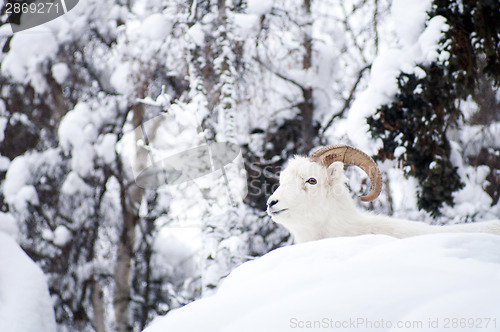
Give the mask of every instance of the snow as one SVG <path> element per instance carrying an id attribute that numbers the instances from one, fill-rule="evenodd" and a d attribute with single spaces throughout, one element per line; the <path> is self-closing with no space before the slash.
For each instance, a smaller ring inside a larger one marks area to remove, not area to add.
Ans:
<path id="1" fill-rule="evenodd" d="M 27 203 L 37 206 L 39 202 L 37 191 L 33 185 L 23 185 L 20 189 L 16 194 L 14 200 L 8 199 L 8 203 L 14 207 L 19 211 L 24 209 Z"/>
<path id="2" fill-rule="evenodd" d="M 343 328 L 350 331 L 368 328 L 378 323 L 381 331 L 387 331 L 399 324 L 411 324 L 420 330 L 443 329 L 446 319 L 457 318 L 496 319 L 496 329 L 491 323 L 487 331 L 496 330 L 500 323 L 500 255 L 500 237 L 486 234 L 436 234 L 399 240 L 380 235 L 328 239 L 277 249 L 258 259 L 245 263 L 233 271 L 222 284 L 215 295 L 197 301 L 155 320 L 144 332 L 180 331 L 278 331 L 290 331 L 320 323 L 323 328 Z M 462 331 L 474 331 L 465 327 Z"/>
<path id="3" fill-rule="evenodd" d="M 479 136 L 475 135 L 480 133 L 474 131 L 479 128 L 468 127 L 461 131 L 461 142 L 467 142 L 466 146 L 455 141 L 451 140 L 451 150 L 450 159 L 453 165 L 457 168 L 457 172 L 465 186 L 453 195 L 455 204 L 453 207 L 445 206 L 443 212 L 447 217 L 455 222 L 462 222 L 466 218 L 471 218 L 474 220 L 487 220 L 498 219 L 500 215 L 500 204 L 492 205 L 492 198 L 486 193 L 484 189 L 488 184 L 487 176 L 490 172 L 490 168 L 484 165 L 476 166 L 472 166 L 467 163 L 462 156 L 477 154 L 481 145 L 486 141 L 484 137 L 489 136 L 488 127 L 482 129 Z"/>
<path id="4" fill-rule="evenodd" d="M 235 15 L 234 13 L 235 33 L 236 35 L 243 39 L 248 38 L 252 36 L 256 36 L 259 32 L 260 26 L 260 20 L 259 16 L 250 14 L 240 14 L 236 13 Z"/>
<path id="5" fill-rule="evenodd" d="M 391 179 L 388 190 L 391 192 L 393 203 L 393 207 L 396 213 L 399 213 L 401 218 L 411 218 L 417 220 L 421 220 L 420 217 L 407 215 L 411 211 L 412 211 L 417 204 L 417 193 L 418 181 L 414 178 L 411 177 L 406 179 L 402 171 L 393 167 L 386 171 L 387 176 Z M 399 215 L 394 216 L 398 217 Z"/>
<path id="6" fill-rule="evenodd" d="M 492 207 L 492 198 L 482 189 L 488 181 L 487 182 L 486 178 L 490 172 L 489 166 L 467 167 L 463 164 L 458 170 L 459 175 L 464 179 L 465 186 L 454 194 L 454 201 L 456 205 L 453 209 L 455 213 L 450 213 L 450 215 L 467 216 L 472 216 L 476 214 L 480 211 L 485 215 L 480 219 L 497 219 L 500 212 L 499 206 L 495 207 Z"/>
<path id="7" fill-rule="evenodd" d="M 10 236 L 0 232 L 0 331 L 5 332 L 56 332 L 56 327 L 52 303 L 48 290 L 45 277 L 40 269 L 21 249 Z"/>
<path id="8" fill-rule="evenodd" d="M 265 0 L 248 0 L 247 3 L 247 11 L 249 14 L 260 15 L 258 16 L 263 15 L 269 13 L 272 9 L 273 5 L 273 1 Z"/>
<path id="9" fill-rule="evenodd" d="M 427 11 L 431 9 L 432 1 L 428 0 L 423 1 L 395 0 L 391 8 L 391 18 L 398 36 L 398 45 L 382 50 L 374 60 L 372 65 L 370 78 L 367 88 L 357 96 L 351 107 L 346 123 L 348 136 L 353 144 L 369 154 L 375 154 L 382 142 L 374 142 L 369 138 L 368 131 L 369 127 L 366 122 L 366 118 L 373 115 L 380 106 L 391 102 L 398 91 L 397 78 L 401 73 L 414 74 L 421 78 L 425 75 L 419 65 L 428 65 L 435 61 L 445 61 L 449 54 L 440 50 L 439 42 L 448 28 L 445 17 L 436 16 L 428 20 Z"/>
<path id="10" fill-rule="evenodd" d="M 62 247 L 64 246 L 71 241 L 72 237 L 72 235 L 70 231 L 64 226 L 59 225 L 54 231 L 53 243 L 57 245 L 58 246 Z"/>
<path id="11" fill-rule="evenodd" d="M 61 225 L 59 225 L 53 232 L 49 229 L 44 229 L 42 232 L 42 238 L 48 241 L 50 241 L 56 245 L 60 247 L 63 247 L 71 241 L 72 237 L 71 231 L 66 227 Z"/>
<path id="12" fill-rule="evenodd" d="M 38 67 L 41 62 L 55 55 L 58 49 L 58 44 L 56 39 L 51 31 L 42 29 L 36 33 L 30 30 L 16 33 L 10 43 L 10 50 L 1 63 L 1 70 L 2 74 L 10 76 L 15 80 L 23 83 L 27 81 L 34 83 L 36 89 L 43 92 L 45 86 L 41 86 L 34 76 L 39 72 Z"/>
<path id="13" fill-rule="evenodd" d="M 443 38 L 444 34 L 449 28 L 446 22 L 446 18 L 442 16 L 435 16 L 427 22 L 427 27 L 420 36 L 417 44 L 419 48 L 420 56 L 417 60 L 417 62 L 420 62 L 425 65 L 429 65 L 433 62 L 439 59 L 442 60 L 446 60 L 447 57 L 440 57 L 439 42 Z M 449 53 L 444 53 L 447 54 L 449 57 Z"/>
<path id="14" fill-rule="evenodd" d="M 29 156 L 24 155 L 15 158 L 11 163 L 6 175 L 3 185 L 3 192 L 6 202 L 20 212 L 25 209 L 28 202 L 34 205 L 38 205 L 39 200 L 36 190 L 32 185 L 28 184 L 31 173 L 29 167 Z"/>
<path id="15" fill-rule="evenodd" d="M 112 163 L 115 159 L 116 152 L 115 151 L 115 147 L 117 140 L 117 138 L 115 134 L 105 134 L 102 138 L 101 143 L 94 145 L 97 156 L 101 157 L 104 161 L 104 162 L 108 164 Z"/>
<path id="16" fill-rule="evenodd" d="M 18 234 L 18 229 L 16 221 L 14 217 L 8 213 L 0 212 L 0 232 L 6 233 L 7 234 L 15 238 Z"/>
<path id="17" fill-rule="evenodd" d="M 53 65 L 51 70 L 54 78 L 58 84 L 63 84 L 67 78 L 69 74 L 69 68 L 66 63 L 58 63 Z"/>
<path id="18" fill-rule="evenodd" d="M 43 152 L 29 152 L 17 157 L 10 162 L 2 188 L 5 200 L 11 207 L 18 211 L 23 211 L 29 202 L 33 205 L 38 205 L 39 201 L 37 192 L 34 183 L 33 174 L 37 167 L 49 167 L 60 162 L 60 157 L 57 149 L 48 149 Z"/>
<path id="19" fill-rule="evenodd" d="M 3 184 L 3 192 L 7 201 L 14 200 L 15 197 L 20 189 L 28 182 L 30 175 L 30 171 L 28 167 L 28 156 L 20 156 L 12 160 L 9 168 L 6 174 L 5 180 Z"/>
<path id="20" fill-rule="evenodd" d="M 2 156 L 0 156 L 0 171 L 7 171 L 7 170 L 9 167 L 10 163 L 10 159 L 6 157 Z"/>
<path id="21" fill-rule="evenodd" d="M 72 152 L 72 158 L 71 162 L 72 168 L 84 177 L 92 173 L 93 169 L 93 162 L 96 152 L 91 144 L 96 140 L 98 134 L 94 122 L 94 115 L 89 105 L 85 103 L 80 103 L 75 106 L 73 110 L 69 111 L 61 121 L 58 131 L 60 146 L 64 149 Z"/>
<path id="22" fill-rule="evenodd" d="M 100 198 L 94 195 L 89 179 L 101 180 L 108 170 L 116 174 L 116 158 L 132 157 L 132 163 L 124 163 L 124 182 L 133 183 L 131 166 L 151 165 L 150 159 L 135 161 L 135 143 L 131 113 L 124 117 L 138 96 L 146 105 L 145 120 L 163 113 L 167 115 L 150 142 L 151 154 L 159 160 L 206 143 L 200 125 L 210 134 L 232 134 L 240 144 L 249 143 L 250 149 L 264 164 L 278 162 L 295 146 L 292 139 L 279 155 L 272 156 L 261 148 L 273 149 L 269 139 L 286 119 L 296 118 L 303 97 L 299 89 L 273 73 L 278 73 L 314 90 L 314 120 L 324 124 L 338 114 L 323 141 L 332 144 L 345 141 L 373 154 L 381 143 L 368 138 L 366 120 L 381 104 L 390 103 L 397 92 L 396 78 L 402 70 L 422 78 L 427 74 L 420 66 L 435 61 L 445 62 L 450 55 L 437 44 L 448 27 L 443 17 L 428 18 L 431 0 L 359 1 L 355 2 L 313 1 L 309 18 L 300 2 L 248 0 L 227 6 L 227 23 L 219 27 L 217 6 L 194 1 L 190 5 L 158 1 L 135 1 L 132 5 L 82 0 L 72 11 L 36 29 L 14 35 L 0 62 L 1 72 L 8 79 L 2 92 L 7 100 L 15 84 L 34 86 L 37 100 L 48 94 L 47 78 L 65 86 L 64 96 L 71 97 L 67 105 L 77 105 L 54 124 L 60 141 L 53 167 L 47 166 L 39 152 L 28 152 L 12 162 L 0 155 L 0 170 L 8 172 L 2 190 L 9 213 L 0 212 L 0 232 L 19 237 L 30 250 L 49 257 L 49 264 L 57 263 L 56 253 L 71 240 L 71 232 L 53 216 L 66 215 L 75 219 L 70 229 L 76 234 L 89 215 L 100 214 L 96 252 L 91 261 L 55 274 L 50 287 L 66 296 L 86 288 L 80 283 L 97 268 L 109 275 L 116 258 L 115 251 L 121 225 L 119 178 L 111 175 Z M 429 247 L 438 253 L 431 259 L 426 243 L 412 245 L 423 260 L 431 263 L 421 271 L 397 259 L 408 251 L 389 238 L 340 239 L 282 249 L 239 268 L 230 276 L 218 294 L 169 315 L 164 324 L 171 325 L 200 310 L 201 331 L 215 329 L 211 315 L 220 320 L 221 330 L 241 330 L 238 325 L 257 316 L 265 323 L 273 317 L 284 318 L 284 326 L 261 328 L 267 330 L 286 329 L 290 324 L 288 299 L 297 303 L 295 313 L 322 312 L 315 304 L 309 309 L 301 307 L 303 301 L 321 303 L 341 314 L 344 300 L 350 309 L 372 307 L 375 314 L 388 312 L 397 317 L 397 305 L 378 308 L 369 289 L 354 290 L 362 282 L 389 291 L 385 278 L 406 293 L 403 282 L 424 282 L 424 286 L 437 291 L 423 275 L 445 261 L 439 242 Z M 257 211 L 226 213 L 231 207 L 228 192 L 239 205 L 246 194 L 245 168 L 234 161 L 224 169 L 230 182 L 227 186 L 220 170 L 183 184 L 163 186 L 143 200 L 140 215 L 142 222 L 163 214 L 153 222 L 159 232 L 147 240 L 155 244 L 151 274 L 164 281 L 163 290 L 186 278 L 176 276 L 183 273 L 211 286 L 248 255 L 257 256 L 282 240 L 280 233 L 267 234 L 268 220 Z M 466 160 L 483 148 L 500 147 L 500 125 L 493 123 L 489 126 L 465 127 L 452 142 L 455 163 L 466 186 L 454 195 L 456 206 L 442 209 L 448 222 L 499 217 L 500 203 L 491 208 L 492 199 L 486 194 L 488 168 L 469 166 Z M 393 161 L 381 165 L 388 192 L 371 206 L 393 212 L 394 216 L 421 220 L 425 213 L 417 210 L 418 181 L 405 175 Z M 0 142 L 9 117 L 12 125 L 17 121 L 36 130 L 40 129 L 33 116 L 6 109 L 0 99 Z M 28 238 L 24 224 L 33 219 L 26 203 L 38 204 L 37 187 L 48 222 L 33 224 L 37 236 Z M 107 330 L 112 330 L 114 281 L 102 282 Z M 377 269 L 372 280 L 365 276 L 374 270 L 367 257 L 370 251 L 379 252 L 387 248 L 383 261 L 374 255 L 388 275 Z M 313 39 L 312 68 L 303 70 L 304 35 Z M 372 64 L 369 77 L 364 69 L 354 92 L 355 103 L 343 114 L 339 114 L 361 70 Z M 218 106 L 212 107 L 217 99 L 237 106 L 233 125 Z M 325 299 L 304 286 L 316 283 L 337 295 L 339 299 Z M 54 146 L 52 132 L 42 130 L 39 148 Z M 365 174 L 349 176 L 353 195 L 361 187 Z M 130 319 L 145 302 L 135 296 L 130 306 Z M 81 76 L 78 90 L 69 85 L 70 69 Z M 471 100 L 465 119 L 469 121 L 479 107 Z M 472 259 L 455 257 L 467 271 Z M 87 296 L 83 305 L 91 320 L 93 315 Z M 64 330 L 73 323 L 62 317 L 59 329 Z M 141 264 L 132 271 L 141 284 Z M 160 301 L 150 308 L 152 313 L 167 304 Z M 44 189 L 55 194 L 54 199 L 42 198 Z M 136 237 L 139 245 L 145 230 L 138 227 Z M 121 152 L 127 135 L 134 141 Z M 404 156 L 405 148 L 397 147 L 395 156 Z M 177 292 L 171 295 L 188 300 L 192 297 Z M 0 313 L 5 295 L 0 287 Z M 281 312 L 274 308 L 281 302 L 286 303 Z M 442 286 L 444 277 L 437 276 L 437 286 Z M 227 58 L 230 70 L 221 69 Z M 101 209 L 93 212 L 97 198 Z M 148 87 L 141 96 L 137 87 Z M 326 277 L 311 274 L 319 269 Z M 192 258 L 201 251 L 201 261 Z M 314 319 L 316 314 L 296 319 Z M 392 293 L 388 303 L 397 301 Z M 357 303 L 350 302 L 354 291 Z M 225 129 L 234 126 L 235 134 Z M 330 254 L 317 255 L 326 249 Z M 120 135 L 129 128 L 131 134 Z M 4 276 L 0 271 L 0 286 Z"/>
<path id="23" fill-rule="evenodd" d="M 203 32 L 203 28 L 201 24 L 197 23 L 188 29 L 187 34 L 197 46 L 198 46 L 202 45 L 205 37 L 205 33 Z"/>
<path id="24" fill-rule="evenodd" d="M 69 149 L 73 147 L 79 147 L 85 143 L 84 140 L 83 129 L 89 121 L 89 117 L 90 109 L 86 103 L 80 103 L 75 106 L 73 110 L 69 111 L 61 121 L 58 132 L 60 144 L 64 149 Z"/>
<path id="25" fill-rule="evenodd" d="M 416 43 L 423 29 L 424 29 L 427 18 L 427 13 L 431 8 L 432 0 L 422 0 L 418 1 L 410 0 L 394 0 L 391 9 L 391 13 L 395 30 L 398 35 L 400 41 L 404 44 L 410 46 Z"/>
<path id="26" fill-rule="evenodd" d="M 118 65 L 115 69 L 112 75 L 111 74 L 110 82 L 114 89 L 119 93 L 126 95 L 132 94 L 134 90 L 134 87 L 132 83 L 132 76 L 131 63 L 125 62 Z"/>
<path id="27" fill-rule="evenodd" d="M 398 146 L 394 151 L 394 155 L 397 159 L 398 158 L 406 153 L 406 148 L 401 146 Z"/>
<path id="28" fill-rule="evenodd" d="M 8 123 L 8 118 L 4 117 L 0 117 L 0 143 L 3 142 L 5 135 L 5 130 Z"/>
<path id="29" fill-rule="evenodd" d="M 141 35 L 145 38 L 152 40 L 159 40 L 164 39 L 172 32 L 173 23 L 169 21 L 165 15 L 158 13 L 154 13 L 146 18 L 142 23 L 141 30 Z"/>
<path id="30" fill-rule="evenodd" d="M 85 193 L 87 192 L 89 187 L 87 186 L 83 180 L 78 174 L 77 172 L 73 171 L 71 171 L 67 176 L 61 188 L 61 193 L 63 193 L 67 195 L 74 195 L 80 192 L 81 193 Z"/>
<path id="31" fill-rule="evenodd" d="M 166 227 L 161 229 L 154 242 L 153 248 L 156 254 L 154 257 L 154 265 L 157 267 L 155 273 L 165 272 L 169 275 L 173 275 L 174 272 L 191 274 L 195 269 L 195 256 L 199 249 L 201 233 L 200 228 L 194 227 Z"/>

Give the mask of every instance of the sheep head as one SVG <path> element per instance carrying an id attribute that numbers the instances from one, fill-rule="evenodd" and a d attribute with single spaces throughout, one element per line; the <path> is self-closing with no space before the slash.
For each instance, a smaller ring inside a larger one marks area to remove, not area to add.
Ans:
<path id="1" fill-rule="evenodd" d="M 370 201 L 376 199 L 381 190 L 382 181 L 380 172 L 373 159 L 360 150 L 346 145 L 333 145 L 321 148 L 312 154 L 309 158 L 303 157 L 296 157 L 290 161 L 287 167 L 280 175 L 280 185 L 267 201 L 268 207 L 267 211 L 274 221 L 283 225 L 291 231 L 296 237 L 296 241 L 303 242 L 298 237 L 310 232 L 318 232 L 323 228 L 323 224 L 330 222 L 332 217 L 348 214 L 352 211 L 356 211 L 353 201 L 345 185 L 347 181 L 343 171 L 344 163 L 358 166 L 369 176 L 372 186 L 369 194 L 358 198 L 363 201 Z M 318 238 L 322 234 L 310 234 L 311 237 Z M 349 218 L 337 218 L 341 220 Z M 307 234 L 304 238 L 310 237 Z"/>
<path id="2" fill-rule="evenodd" d="M 369 177 L 372 185 L 370 193 L 364 196 L 358 197 L 362 201 L 372 201 L 378 197 L 380 193 L 382 185 L 382 180 L 381 173 L 377 165 L 372 158 L 362 151 L 349 145 L 331 145 L 319 149 L 312 154 L 310 158 L 311 162 L 317 162 L 327 167 L 334 162 L 339 161 L 360 167 Z"/>

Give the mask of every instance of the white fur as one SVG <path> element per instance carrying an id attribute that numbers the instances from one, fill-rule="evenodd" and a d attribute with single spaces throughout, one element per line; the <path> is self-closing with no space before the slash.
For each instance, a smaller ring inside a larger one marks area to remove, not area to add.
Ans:
<path id="1" fill-rule="evenodd" d="M 274 221 L 286 227 L 293 235 L 296 242 L 302 242 L 337 236 L 353 236 L 365 234 L 384 234 L 400 238 L 424 234 L 443 232 L 471 232 L 500 234 L 500 220 L 467 224 L 444 226 L 434 226 L 419 222 L 392 218 L 387 216 L 365 213 L 357 210 L 346 186 L 347 179 L 343 171 L 343 164 L 337 161 L 326 168 L 304 157 L 296 157 L 290 161 L 288 167 L 280 174 L 280 185 L 268 200 L 268 207 L 267 211 Z M 313 185 L 306 182 L 309 178 L 316 178 L 317 184 Z"/>

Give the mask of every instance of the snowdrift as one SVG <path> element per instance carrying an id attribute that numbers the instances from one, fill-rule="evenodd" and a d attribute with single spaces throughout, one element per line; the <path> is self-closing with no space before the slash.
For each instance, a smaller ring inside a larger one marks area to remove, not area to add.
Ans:
<path id="1" fill-rule="evenodd" d="M 253 261 L 243 264 L 229 275 L 215 295 L 192 303 L 155 320 L 143 332 L 185 331 L 219 332 L 250 331 L 341 330 L 345 331 L 374 330 L 381 331 L 398 330 L 429 331 L 449 330 L 472 331 L 500 331 L 500 237 L 486 234 L 435 234 L 399 240 L 380 235 L 328 239 L 281 248 Z"/>
<path id="2" fill-rule="evenodd" d="M 48 290 L 45 276 L 39 267 L 28 257 L 14 240 L 7 234 L 0 232 L 0 331 L 5 332 L 56 332 L 56 327 L 52 302 Z"/>

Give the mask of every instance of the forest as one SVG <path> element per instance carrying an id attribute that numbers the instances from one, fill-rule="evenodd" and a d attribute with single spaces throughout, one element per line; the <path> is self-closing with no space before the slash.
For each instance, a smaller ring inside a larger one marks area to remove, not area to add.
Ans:
<path id="1" fill-rule="evenodd" d="M 293 155 L 307 155 L 317 147 L 332 144 L 352 144 L 373 157 L 384 174 L 381 197 L 370 203 L 357 202 L 359 209 L 438 225 L 476 222 L 500 217 L 500 2 L 493 0 L 476 1 L 428 0 L 216 0 L 91 0 L 76 2 L 64 15 L 23 31 L 16 31 L 24 16 L 8 10 L 5 1 L 0 13 L 0 232 L 10 235 L 46 276 L 58 331 L 107 332 L 141 331 L 155 318 L 216 291 L 220 283 L 235 267 L 294 241 L 285 229 L 272 222 L 266 211 L 266 201 L 278 185 L 279 173 Z M 370 181 L 355 167 L 345 169 L 353 198 L 369 191 Z"/>

